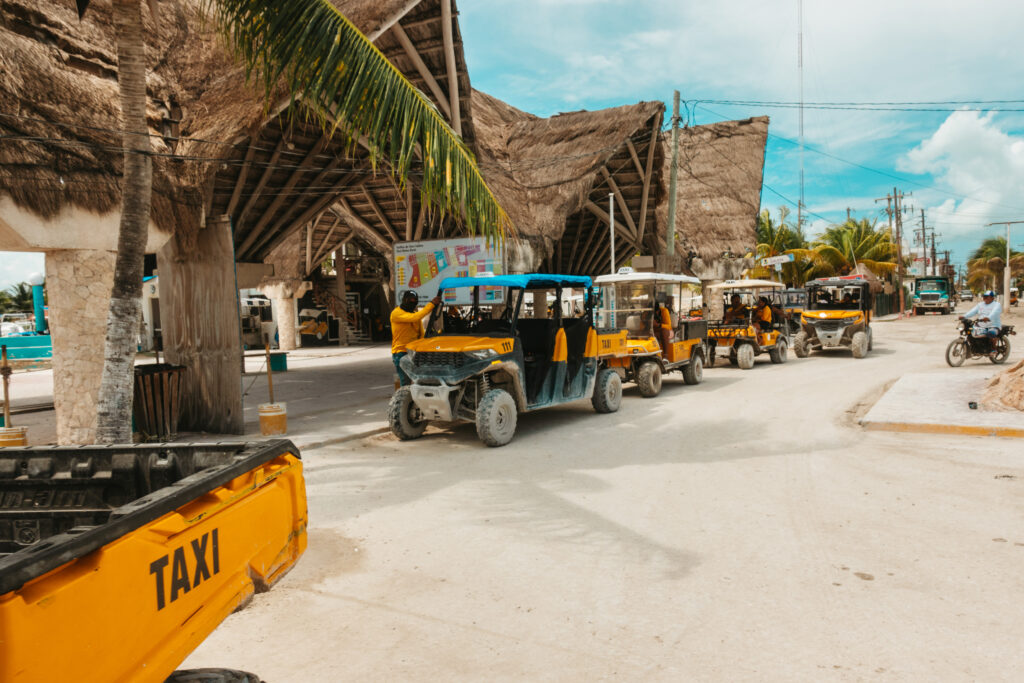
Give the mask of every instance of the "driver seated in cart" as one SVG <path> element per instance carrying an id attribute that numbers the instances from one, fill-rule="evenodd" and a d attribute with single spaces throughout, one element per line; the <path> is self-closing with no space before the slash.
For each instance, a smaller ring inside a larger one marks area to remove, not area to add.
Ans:
<path id="1" fill-rule="evenodd" d="M 740 322 L 745 321 L 748 311 L 747 306 L 743 304 L 740 295 L 733 293 L 730 299 L 730 307 L 725 312 L 723 318 L 723 322 Z"/>
<path id="2" fill-rule="evenodd" d="M 772 311 L 767 297 L 760 296 L 754 309 L 753 322 L 760 332 L 767 333 L 771 331 L 772 319 Z"/>

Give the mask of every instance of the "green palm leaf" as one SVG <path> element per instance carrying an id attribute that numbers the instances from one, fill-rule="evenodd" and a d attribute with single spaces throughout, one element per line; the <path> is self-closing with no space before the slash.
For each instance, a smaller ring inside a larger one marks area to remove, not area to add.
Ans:
<path id="1" fill-rule="evenodd" d="M 352 141 L 360 134 L 366 137 L 374 164 L 386 154 L 395 176 L 404 184 L 417 155 L 422 157 L 424 172 L 422 191 L 424 199 L 464 222 L 470 233 L 480 232 L 490 238 L 503 238 L 511 223 L 483 179 L 472 154 L 434 106 L 358 29 L 327 0 L 204 0 L 204 6 L 235 54 L 246 67 L 248 76 L 262 81 L 268 101 L 283 81 L 294 101 L 301 99 L 319 118 L 324 130 L 342 129 Z"/>

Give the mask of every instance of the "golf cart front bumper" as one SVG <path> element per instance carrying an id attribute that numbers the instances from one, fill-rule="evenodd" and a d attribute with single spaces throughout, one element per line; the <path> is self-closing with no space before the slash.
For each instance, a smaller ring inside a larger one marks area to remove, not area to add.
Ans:
<path id="1" fill-rule="evenodd" d="M 817 339 L 822 348 L 833 348 L 843 346 L 847 346 L 851 343 L 850 336 L 846 334 L 850 326 L 841 323 L 837 321 L 816 322 L 814 328 Z"/>
<path id="2" fill-rule="evenodd" d="M 462 386 L 451 386 L 441 382 L 437 385 L 431 385 L 411 384 L 410 389 L 411 397 L 416 406 L 421 412 L 425 420 L 454 421 L 453 407 Z"/>

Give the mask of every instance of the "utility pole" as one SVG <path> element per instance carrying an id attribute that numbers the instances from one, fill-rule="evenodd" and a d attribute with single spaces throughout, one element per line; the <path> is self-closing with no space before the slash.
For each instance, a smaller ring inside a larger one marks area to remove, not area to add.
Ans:
<path id="1" fill-rule="evenodd" d="M 680 118 L 679 114 L 680 98 L 680 92 L 675 90 L 673 97 L 672 136 L 671 134 L 672 158 L 670 170 L 670 184 L 666 241 L 666 255 L 671 258 L 675 252 L 676 204 L 676 193 L 678 169 L 678 133 Z M 650 143 L 654 144 L 655 140 Z"/>
<path id="2" fill-rule="evenodd" d="M 1010 225 L 1024 223 L 1024 219 L 1015 221 L 1009 221 L 990 223 L 986 227 L 997 225 L 1005 225 L 1006 231 L 1006 250 L 1003 279 L 1003 299 L 1002 304 L 1003 310 L 1008 312 L 1009 306 L 1010 270 L 1010 257 L 1011 253 L 1010 244 Z"/>
<path id="3" fill-rule="evenodd" d="M 851 219 L 851 207 L 847 207 L 846 210 L 847 217 L 847 221 L 848 223 Z"/>
<path id="4" fill-rule="evenodd" d="M 905 307 L 905 300 L 903 282 L 905 276 L 904 269 L 904 262 L 902 242 L 902 209 L 900 204 L 905 195 L 894 186 L 892 193 L 882 198 L 876 198 L 875 202 L 886 200 L 887 204 L 886 211 L 889 219 L 890 235 L 895 225 L 895 232 L 897 252 L 897 285 L 899 300 L 899 318 L 903 318 Z"/>
<path id="5" fill-rule="evenodd" d="M 797 0 L 798 20 L 798 64 L 799 86 L 799 148 L 800 170 L 800 182 L 798 204 L 798 212 L 797 229 L 802 235 L 802 221 L 805 196 L 804 195 L 804 98 L 803 75 L 803 53 L 802 49 L 803 29 L 802 12 L 803 0 Z"/>

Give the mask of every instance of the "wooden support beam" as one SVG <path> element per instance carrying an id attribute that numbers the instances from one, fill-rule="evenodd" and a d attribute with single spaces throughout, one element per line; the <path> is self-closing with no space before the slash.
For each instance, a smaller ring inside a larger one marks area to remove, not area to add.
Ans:
<path id="1" fill-rule="evenodd" d="M 582 231 L 584 214 L 580 212 L 575 235 L 567 267 L 569 270 L 566 272 L 572 273 L 572 269 L 575 265 L 575 259 Z"/>
<path id="2" fill-rule="evenodd" d="M 455 55 L 453 33 L 453 24 L 451 4 L 452 0 L 440 0 L 442 12 L 442 34 L 445 47 L 445 54 L 447 74 L 450 113 L 449 117 L 452 128 L 458 136 L 462 136 L 461 113 L 459 99 L 458 75 Z"/>
<path id="3" fill-rule="evenodd" d="M 238 176 L 236 180 L 235 186 L 225 211 L 226 215 L 231 216 L 234 214 L 244 186 L 251 163 L 257 149 L 259 140 L 259 133 L 251 140 Z"/>
<path id="4" fill-rule="evenodd" d="M 654 167 L 655 151 L 662 123 L 663 113 L 654 117 L 646 162 L 640 210 L 640 220 L 637 232 L 637 243 L 638 249 L 642 249 L 642 245 L 644 240 L 651 181 Z"/>
<path id="5" fill-rule="evenodd" d="M 631 139 L 627 137 L 625 143 L 629 151 L 635 167 L 640 177 L 643 178 L 645 174 L 644 166 L 641 163 L 636 149 Z"/>
<path id="6" fill-rule="evenodd" d="M 596 239 L 600 226 L 600 219 L 596 219 L 594 223 L 591 227 L 587 242 L 580 256 L 579 269 L 579 274 L 585 274 L 585 267 L 588 261 L 592 257 L 592 252 L 601 241 Z"/>
<path id="7" fill-rule="evenodd" d="M 348 222 L 353 229 L 361 229 L 361 231 L 380 247 L 382 252 L 386 254 L 393 248 L 386 238 L 381 235 L 364 219 L 355 211 L 344 197 L 339 197 L 337 201 L 337 205 L 341 210 L 341 217 Z"/>
<path id="8" fill-rule="evenodd" d="M 365 36 L 372 42 L 375 42 L 384 33 L 395 25 L 414 8 L 420 4 L 421 0 L 410 0 L 406 3 L 397 11 L 388 17 L 375 29 Z"/>
<path id="9" fill-rule="evenodd" d="M 421 202 L 417 219 L 413 239 L 418 242 L 422 237 L 423 231 L 427 210 L 427 206 L 426 202 Z"/>
<path id="10" fill-rule="evenodd" d="M 325 132 L 314 145 L 300 163 L 293 171 L 284 185 L 277 190 L 277 195 L 261 216 L 238 249 L 238 253 L 245 253 L 248 249 L 262 234 L 267 225 L 281 206 L 289 197 L 290 191 L 295 187 L 299 180 L 311 167 L 314 161 L 326 145 L 329 139 Z"/>
<path id="11" fill-rule="evenodd" d="M 599 169 L 613 192 L 616 200 L 619 204 L 617 208 L 621 208 L 620 213 L 625 219 L 630 231 L 631 237 L 635 243 L 637 232 L 637 227 L 631 214 L 630 208 L 613 177 L 605 165 Z"/>
<path id="12" fill-rule="evenodd" d="M 259 199 L 261 193 L 275 170 L 275 166 L 286 144 L 287 139 L 287 135 L 283 134 L 276 145 L 268 162 L 253 191 L 237 217 L 234 217 L 234 225 L 236 230 L 241 228 L 248 213 Z"/>
<path id="13" fill-rule="evenodd" d="M 319 248 L 316 251 L 313 260 L 314 263 L 319 263 L 326 255 L 325 247 L 326 247 L 338 226 L 342 220 L 335 215 L 335 220 L 329 229 L 327 235 L 322 241 Z"/>
<path id="14" fill-rule="evenodd" d="M 288 236 L 299 226 L 303 225 L 315 215 L 320 213 L 330 206 L 343 189 L 350 188 L 357 188 L 369 178 L 365 174 L 354 183 L 352 181 L 358 177 L 359 172 L 348 173 L 325 192 L 293 221 L 278 232 L 268 231 L 262 240 L 250 250 L 254 254 L 262 250 L 270 251 Z"/>
<path id="15" fill-rule="evenodd" d="M 393 242 L 398 242 L 399 238 L 389 219 L 380 207 L 368 187 L 364 184 L 361 189 L 364 196 L 369 204 L 371 209 L 380 221 L 390 236 Z"/>
<path id="16" fill-rule="evenodd" d="M 343 160 L 343 157 L 335 157 L 327 166 L 323 168 L 311 182 L 306 186 L 314 189 L 314 196 L 319 190 L 329 173 L 333 173 Z M 297 198 L 291 205 L 266 233 L 269 235 L 274 235 L 284 226 L 288 224 L 290 218 L 301 206 L 301 198 Z M 355 161 L 350 159 L 347 161 Z"/>
<path id="17" fill-rule="evenodd" d="M 438 105 L 449 119 L 453 116 L 448 100 L 414 45 L 399 23 L 390 28 L 407 55 L 411 60 L 420 76 L 426 83 Z"/>
<path id="18" fill-rule="evenodd" d="M 411 182 L 406 181 L 406 228 L 405 237 L 406 241 L 411 241 L 413 237 L 413 231 L 414 227 L 413 218 L 413 191 Z"/>
<path id="19" fill-rule="evenodd" d="M 605 223 L 605 225 L 610 225 L 611 221 L 609 214 L 593 202 L 588 199 L 584 206 L 599 219 Z M 616 221 L 616 232 L 626 239 L 629 243 L 635 246 L 634 237 L 625 227 L 621 221 Z"/>
<path id="20" fill-rule="evenodd" d="M 313 226 L 311 222 L 306 225 L 306 236 L 305 259 L 305 273 L 308 275 L 312 270 L 311 261 L 312 263 L 312 240 Z"/>

